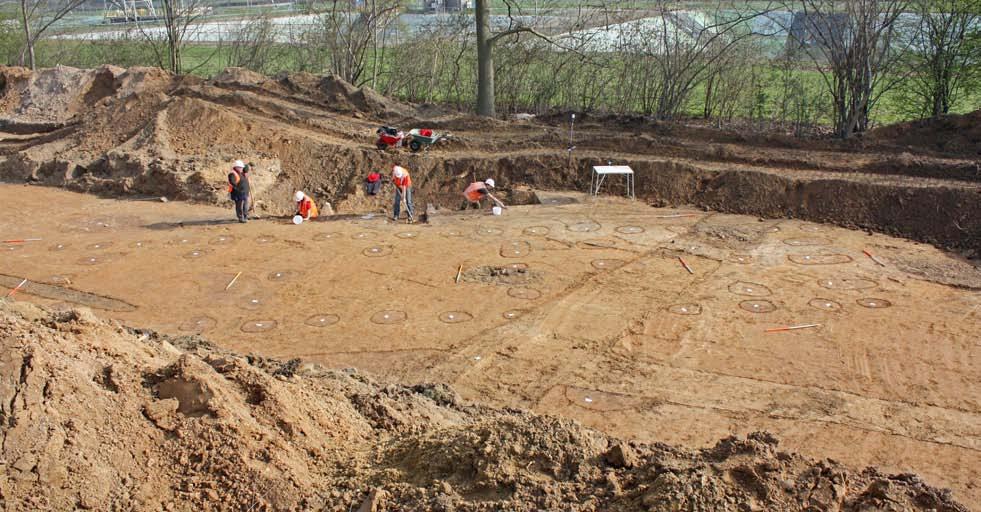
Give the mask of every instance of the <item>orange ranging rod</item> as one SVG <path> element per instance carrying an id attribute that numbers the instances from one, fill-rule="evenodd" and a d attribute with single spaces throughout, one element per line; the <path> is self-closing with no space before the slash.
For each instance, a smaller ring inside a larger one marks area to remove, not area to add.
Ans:
<path id="1" fill-rule="evenodd" d="M 25 278 L 24 280 L 9 292 L 6 296 L 7 298 L 11 297 L 25 285 L 28 281 L 29 280 Z"/>
<path id="2" fill-rule="evenodd" d="M 863 249 L 863 253 L 871 259 L 877 264 L 881 266 L 885 267 L 886 265 L 868 251 Z"/>
<path id="3" fill-rule="evenodd" d="M 678 259 L 683 266 L 690 274 L 694 274 L 694 273 L 692 269 L 685 261 L 682 257 L 678 257 Z"/>
<path id="4" fill-rule="evenodd" d="M 0 241 L 0 242 L 5 243 L 23 243 L 29 241 L 40 241 L 43 239 L 39 238 L 28 238 L 26 239 L 18 239 L 4 240 Z"/>
<path id="5" fill-rule="evenodd" d="M 805 325 L 788 326 L 766 329 L 765 332 L 769 333 L 776 332 L 780 332 L 818 327 L 822 324 L 803 324 Z"/>

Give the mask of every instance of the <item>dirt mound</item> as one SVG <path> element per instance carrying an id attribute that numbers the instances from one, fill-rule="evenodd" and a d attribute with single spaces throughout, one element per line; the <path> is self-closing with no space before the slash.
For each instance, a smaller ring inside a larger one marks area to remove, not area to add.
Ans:
<path id="1" fill-rule="evenodd" d="M 395 100 L 386 97 L 367 87 L 358 88 L 335 75 L 323 76 L 317 87 L 326 97 L 330 105 L 339 111 L 358 112 L 384 116 L 401 115 L 407 115 L 411 108 Z"/>
<path id="2" fill-rule="evenodd" d="M 872 130 L 867 138 L 882 144 L 925 149 L 936 152 L 959 154 L 976 157 L 981 156 L 981 109 L 967 114 L 951 114 L 939 117 L 889 125 Z"/>
<path id="3" fill-rule="evenodd" d="M 659 445 L 627 444 L 566 420 L 463 404 L 452 390 L 442 385 L 397 386 L 381 384 L 355 370 L 332 371 L 296 360 L 285 362 L 239 355 L 218 349 L 198 337 L 171 338 L 99 320 L 83 308 L 54 314 L 25 303 L 0 303 L 0 455 L 6 468 L 0 476 L 0 507 L 10 511 L 47 509 L 286 510 L 451 510 L 669 510 L 692 509 L 785 510 L 870 509 L 965 511 L 944 491 L 931 488 L 912 475 L 885 476 L 872 469 L 853 474 L 832 461 L 817 462 L 776 450 L 777 441 L 765 433 L 723 440 L 710 450 L 690 451 Z"/>

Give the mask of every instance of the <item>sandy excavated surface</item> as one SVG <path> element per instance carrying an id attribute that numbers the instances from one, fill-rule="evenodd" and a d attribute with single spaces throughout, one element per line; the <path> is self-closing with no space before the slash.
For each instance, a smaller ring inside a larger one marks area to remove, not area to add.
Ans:
<path id="1" fill-rule="evenodd" d="M 855 469 L 874 464 L 892 472 L 916 472 L 932 485 L 953 488 L 955 498 L 968 504 L 981 502 L 976 474 L 981 470 L 981 403 L 975 390 L 981 379 L 981 272 L 932 247 L 890 237 L 796 221 L 778 221 L 689 210 L 658 209 L 609 197 L 595 202 L 573 193 L 540 194 L 545 205 L 512 207 L 502 216 L 435 214 L 429 224 L 392 224 L 381 216 L 289 225 L 282 219 L 229 224 L 230 210 L 183 204 L 106 200 L 38 187 L 0 186 L 2 238 L 44 238 L 38 242 L 1 246 L 2 285 L 12 287 L 25 277 L 33 282 L 18 297 L 58 308 L 81 302 L 123 322 L 174 334 L 201 333 L 227 349 L 280 358 L 298 357 L 334 368 L 355 367 L 404 383 L 447 382 L 467 399 L 571 418 L 609 434 L 640 441 L 707 447 L 726 435 L 768 430 L 789 449 L 818 458 L 831 457 Z M 768 327 L 820 323 L 820 328 L 765 334 Z M 879 266 L 861 251 L 872 252 L 885 266 Z M 695 271 L 689 275 L 678 260 L 679 255 Z M 227 292 L 224 287 L 241 270 L 242 275 Z M 462 264 L 461 283 L 453 282 Z"/>
<path id="2" fill-rule="evenodd" d="M 777 449 L 777 440 L 767 432 L 728 438 L 703 451 L 620 441 L 569 420 L 466 404 L 445 384 L 389 385 L 355 370 L 336 371 L 296 360 L 286 362 L 236 354 L 213 346 L 197 336 L 170 337 L 99 320 L 86 307 L 51 313 L 28 303 L 0 300 L 0 481 L 0 509 L 12 511 L 67 510 L 408 511 L 528 511 L 747 510 L 751 511 L 842 510 L 916 510 L 939 512 L 967 512 L 947 491 L 930 487 L 915 475 L 886 475 L 870 468 L 856 473 L 832 461 L 816 461 Z"/>

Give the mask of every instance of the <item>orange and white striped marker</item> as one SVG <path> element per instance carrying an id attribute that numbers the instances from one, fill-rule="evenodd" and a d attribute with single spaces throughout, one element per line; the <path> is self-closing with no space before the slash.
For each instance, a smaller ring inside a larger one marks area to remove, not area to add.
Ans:
<path id="1" fill-rule="evenodd" d="M 819 327 L 822 324 L 803 324 L 805 325 L 788 326 L 766 329 L 765 332 L 769 333 L 778 332 L 782 332 L 796 330 Z"/>
<path id="2" fill-rule="evenodd" d="M 873 261 L 877 264 L 883 267 L 887 266 L 876 257 L 867 250 L 863 250 L 863 253 Z"/>
<path id="3" fill-rule="evenodd" d="M 690 274 L 694 274 L 693 270 L 692 269 L 685 261 L 682 257 L 678 257 L 678 259 L 682 265 Z"/>
<path id="4" fill-rule="evenodd" d="M 7 298 L 11 297 L 21 289 L 28 281 L 26 278 L 21 282 L 6 295 Z"/>

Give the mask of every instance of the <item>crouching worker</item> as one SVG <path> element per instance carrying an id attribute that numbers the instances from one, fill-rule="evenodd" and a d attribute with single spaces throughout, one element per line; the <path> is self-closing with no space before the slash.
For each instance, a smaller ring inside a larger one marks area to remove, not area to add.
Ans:
<path id="1" fill-rule="evenodd" d="M 364 190 L 366 195 L 374 196 L 378 194 L 380 191 L 382 183 L 381 174 L 376 171 L 371 171 L 367 176 L 364 183 Z"/>
<path id="2" fill-rule="evenodd" d="M 302 191 L 297 191 L 294 196 L 294 199 L 297 203 L 297 211 L 295 215 L 301 216 L 304 220 L 310 220 L 319 216 L 319 211 L 314 201 Z"/>
<path id="3" fill-rule="evenodd" d="M 462 209 L 466 210 L 474 206 L 478 209 L 482 208 L 482 202 L 485 198 L 489 198 L 499 206 L 503 208 L 504 204 L 490 193 L 490 189 L 494 189 L 495 183 L 493 179 L 489 178 L 482 182 L 473 182 L 466 188 L 463 194 L 465 198 Z"/>
<path id="4" fill-rule="evenodd" d="M 248 172 L 248 167 L 240 160 L 236 160 L 233 165 L 232 171 L 228 175 L 228 189 L 231 199 L 235 205 L 236 217 L 240 223 L 244 223 L 248 221 L 250 190 L 250 180 Z"/>

